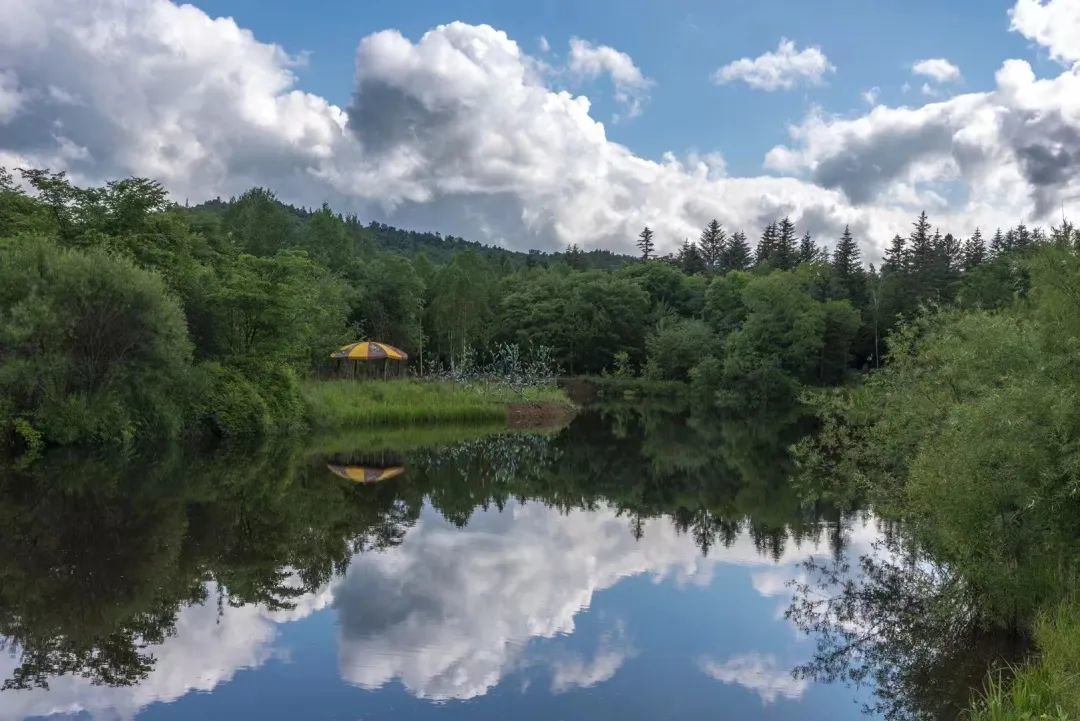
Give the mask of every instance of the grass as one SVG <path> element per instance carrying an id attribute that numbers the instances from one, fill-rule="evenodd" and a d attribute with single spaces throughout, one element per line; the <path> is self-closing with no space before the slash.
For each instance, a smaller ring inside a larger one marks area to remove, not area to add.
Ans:
<path id="1" fill-rule="evenodd" d="M 1054 612 L 1041 617 L 1035 626 L 1035 639 L 1039 649 L 1039 657 L 1023 667 L 1001 669 L 990 674 L 982 696 L 972 705 L 968 717 L 972 721 L 1074 721 L 1080 718 L 1080 602 L 1074 601 L 1060 604 Z"/>
<path id="2" fill-rule="evenodd" d="M 566 394 L 556 388 L 530 388 L 521 393 L 500 384 L 461 384 L 444 381 L 397 380 L 376 381 L 333 380 L 305 382 L 301 389 L 311 426 L 322 429 L 338 429 L 368 426 L 405 426 L 451 422 L 480 423 L 507 422 L 507 405 L 516 403 L 569 404 Z"/>

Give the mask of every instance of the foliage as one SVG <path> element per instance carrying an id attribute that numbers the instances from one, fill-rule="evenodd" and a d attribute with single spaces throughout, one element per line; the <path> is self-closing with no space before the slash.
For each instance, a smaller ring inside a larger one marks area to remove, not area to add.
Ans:
<path id="1" fill-rule="evenodd" d="M 334 212 L 327 204 L 312 210 L 283 204 L 270 189 L 254 188 L 237 197 L 183 208 L 171 203 L 162 184 L 130 177 L 95 187 L 76 187 L 60 172 L 21 170 L 24 192 L 7 171 L 0 173 L 0 255 L 7 256 L 42 241 L 74 254 L 104 254 L 160 278 L 163 302 L 178 304 L 192 351 L 183 366 L 188 393 L 170 393 L 158 422 L 121 420 L 141 413 L 120 397 L 91 411 L 102 417 L 87 424 L 58 423 L 43 437 L 48 444 L 209 430 L 230 435 L 255 435 L 296 427 L 300 419 L 294 386 L 279 383 L 289 373 L 301 378 L 327 372 L 329 351 L 347 342 L 366 339 L 386 341 L 406 350 L 413 369 L 458 368 L 507 346 L 550 349 L 553 363 L 571 374 L 642 373 L 684 379 L 710 356 L 727 370 L 719 376 L 710 362 L 696 378 L 716 385 L 703 397 L 741 405 L 789 400 L 803 388 L 844 383 L 851 369 L 880 362 L 892 330 L 929 307 L 1003 308 L 1031 289 L 1027 258 L 1042 245 L 1073 250 L 1077 232 L 1068 222 L 1048 233 L 1022 226 L 995 234 L 989 248 L 978 231 L 967 240 L 936 232 L 924 213 L 890 247 L 881 271 L 862 267 L 858 243 L 848 228 L 838 240 L 832 257 L 788 217 L 769 223 L 754 249 L 742 230 L 727 231 L 714 220 L 674 255 L 660 255 L 665 240 L 646 227 L 639 239 L 648 262 L 569 244 L 565 253 L 513 252 L 435 233 L 412 232 Z M 0 418 L 7 429 L 17 418 L 34 425 L 25 400 L 18 406 L 0 399 Z M 662 341 L 683 343 L 666 368 L 655 348 Z M 706 340 L 699 322 L 705 321 L 716 338 L 692 350 L 693 339 Z M 195 388 L 198 379 L 212 389 L 204 397 Z M 207 407 L 207 397 L 226 404 L 216 411 Z M 9 318 L 11 308 L 0 305 L 0 318 Z M 264 416 L 255 398 L 270 406 Z"/>
<path id="2" fill-rule="evenodd" d="M 717 341 L 709 326 L 699 319 L 662 319 L 646 342 L 647 356 L 646 375 L 650 378 L 672 380 L 688 380 L 690 370 L 707 357 L 713 354 L 717 345 Z"/>
<path id="3" fill-rule="evenodd" d="M 822 434 L 800 446 L 801 484 L 816 486 L 808 476 L 828 479 L 815 487 L 833 498 L 844 495 L 845 485 L 870 498 L 881 513 L 902 520 L 911 544 L 956 579 L 957 599 L 973 629 L 1009 628 L 1020 634 L 1034 627 L 1039 644 L 1061 641 L 1038 620 L 1047 610 L 1068 602 L 1080 574 L 1080 466 L 1077 462 L 1077 440 L 1080 436 L 1080 377 L 1072 360 L 1080 343 L 1080 327 L 1074 310 L 1080 297 L 1080 259 L 1070 249 L 1037 248 L 1011 260 L 1031 282 L 1028 292 L 1001 310 L 948 310 L 921 316 L 892 334 L 888 366 L 848 393 L 825 399 Z M 1072 683 L 1064 665 L 1053 669 L 1038 665 L 1019 672 L 1014 683 L 1003 685 L 1001 676 L 992 680 L 978 718 L 1024 718 L 1022 706 L 1055 715 L 1058 697 L 1051 695 L 1036 703 L 1033 689 Z"/>
<path id="4" fill-rule="evenodd" d="M 35 428 L 48 442 L 61 443 L 88 440 L 124 444 L 141 435 L 175 436 L 182 424 L 191 348 L 181 311 L 157 275 L 136 267 L 130 261 L 102 250 L 74 251 L 60 249 L 51 241 L 29 238 L 0 256 L 0 392 L 10 418 L 22 418 L 23 437 L 34 437 L 27 426 Z"/>

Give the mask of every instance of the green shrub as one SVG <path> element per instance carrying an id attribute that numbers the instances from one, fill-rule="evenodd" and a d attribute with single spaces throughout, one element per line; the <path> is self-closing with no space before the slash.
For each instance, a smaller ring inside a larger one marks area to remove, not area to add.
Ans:
<path id="1" fill-rule="evenodd" d="M 646 342 L 648 360 L 645 374 L 650 378 L 660 380 L 688 380 L 690 370 L 702 360 L 713 353 L 717 345 L 716 338 L 708 326 L 702 321 L 694 319 L 664 318 L 657 326 Z"/>
<path id="2" fill-rule="evenodd" d="M 258 388 L 237 369 L 227 367 L 215 362 L 204 362 L 196 368 L 196 381 L 194 385 L 198 395 L 194 408 L 194 420 L 215 435 L 223 437 L 240 437 L 260 435 L 268 432 L 273 426 L 272 414 Z"/>
<path id="3" fill-rule="evenodd" d="M 184 413 L 182 392 L 187 382 L 191 349 L 181 308 L 156 274 L 136 267 L 128 260 L 101 250 L 67 251 L 44 239 L 23 237 L 0 253 L 0 376 L 0 390 L 7 419 L 23 418 L 41 433 L 45 442 L 64 444 L 91 442 L 126 443 L 139 436 L 176 436 L 181 429 Z"/>

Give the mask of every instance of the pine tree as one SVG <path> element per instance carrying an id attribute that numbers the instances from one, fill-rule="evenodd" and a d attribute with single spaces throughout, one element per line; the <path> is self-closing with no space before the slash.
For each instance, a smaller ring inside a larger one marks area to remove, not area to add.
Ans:
<path id="1" fill-rule="evenodd" d="M 775 267 L 778 263 L 778 240 L 779 232 L 776 222 L 769 224 L 765 229 L 755 251 L 755 265 L 762 266 L 769 264 Z"/>
<path id="2" fill-rule="evenodd" d="M 797 254 L 797 264 L 804 264 L 816 262 L 824 259 L 825 251 L 814 243 L 809 232 L 806 232 L 800 242 Z"/>
<path id="3" fill-rule="evenodd" d="M 983 263 L 986 259 L 986 247 L 980 229 L 977 227 L 971 237 L 965 242 L 963 252 L 963 268 L 964 272 L 970 272 Z"/>
<path id="4" fill-rule="evenodd" d="M 777 266 L 784 269 L 792 269 L 798 261 L 798 242 L 794 224 L 788 217 L 784 217 L 778 227 L 776 262 Z"/>
<path id="5" fill-rule="evenodd" d="M 949 271 L 953 273 L 957 273 L 963 269 L 964 261 L 964 246 L 962 242 L 950 233 L 946 233 L 941 242 L 939 253 L 940 252 Z"/>
<path id="6" fill-rule="evenodd" d="M 909 263 L 908 252 L 905 239 L 897 234 L 892 240 L 889 248 L 885 253 L 882 268 L 882 273 L 902 273 L 907 271 Z"/>
<path id="7" fill-rule="evenodd" d="M 913 271 L 920 273 L 928 270 L 933 261 L 934 251 L 934 240 L 930 233 L 930 226 L 925 210 L 913 225 L 913 230 L 910 236 L 909 262 Z"/>
<path id="8" fill-rule="evenodd" d="M 832 256 L 831 264 L 835 293 L 838 297 L 850 299 L 858 307 L 862 305 L 865 299 L 865 274 L 861 264 L 860 253 L 858 246 L 852 235 L 849 226 L 845 226 L 845 230 L 837 244 Z"/>
<path id="9" fill-rule="evenodd" d="M 642 254 L 642 259 L 647 261 L 652 257 L 655 247 L 653 239 L 654 235 L 653 231 L 646 225 L 638 236 L 637 245 Z"/>
<path id="10" fill-rule="evenodd" d="M 716 271 L 720 269 L 722 257 L 727 243 L 726 233 L 715 218 L 702 231 L 698 244 L 698 251 L 706 268 L 711 271 Z"/>
<path id="11" fill-rule="evenodd" d="M 747 270 L 751 266 L 752 256 L 751 248 L 744 233 L 740 231 L 733 234 L 728 242 L 724 252 L 721 267 L 723 272 Z"/>
<path id="12" fill-rule="evenodd" d="M 567 245 L 564 255 L 564 259 L 568 266 L 576 270 L 583 270 L 585 267 L 585 254 L 575 242 Z"/>
<path id="13" fill-rule="evenodd" d="M 1011 248 L 1020 249 L 1020 250 L 1028 248 L 1033 244 L 1031 234 L 1027 227 L 1022 222 L 1014 229 L 1014 240 Z"/>
<path id="14" fill-rule="evenodd" d="M 702 272 L 707 268 L 698 247 L 694 243 L 686 239 L 678 254 L 676 261 L 681 270 L 687 275 L 691 275 Z"/>
<path id="15" fill-rule="evenodd" d="M 1067 249 L 1075 247 L 1080 247 L 1080 232 L 1067 218 L 1063 217 L 1061 226 L 1051 226 L 1050 239 L 1056 246 Z"/>
<path id="16" fill-rule="evenodd" d="M 1006 242 L 1001 229 L 997 228 L 990 244 L 990 257 L 995 258 L 1007 251 Z"/>

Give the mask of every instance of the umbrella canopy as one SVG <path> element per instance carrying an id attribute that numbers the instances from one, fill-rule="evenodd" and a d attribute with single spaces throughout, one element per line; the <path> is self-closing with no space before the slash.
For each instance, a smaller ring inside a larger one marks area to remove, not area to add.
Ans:
<path id="1" fill-rule="evenodd" d="M 347 480 L 363 483 L 369 483 L 387 480 L 396 477 L 404 472 L 404 467 L 396 466 L 384 468 L 355 465 L 344 465 L 328 464 L 328 469 L 336 475 Z"/>
<path id="2" fill-rule="evenodd" d="M 408 359 L 408 354 L 401 350 L 388 344 L 377 342 L 365 341 L 346 345 L 338 351 L 331 353 L 331 358 L 342 360 L 373 360 L 386 359 L 403 361 Z"/>

